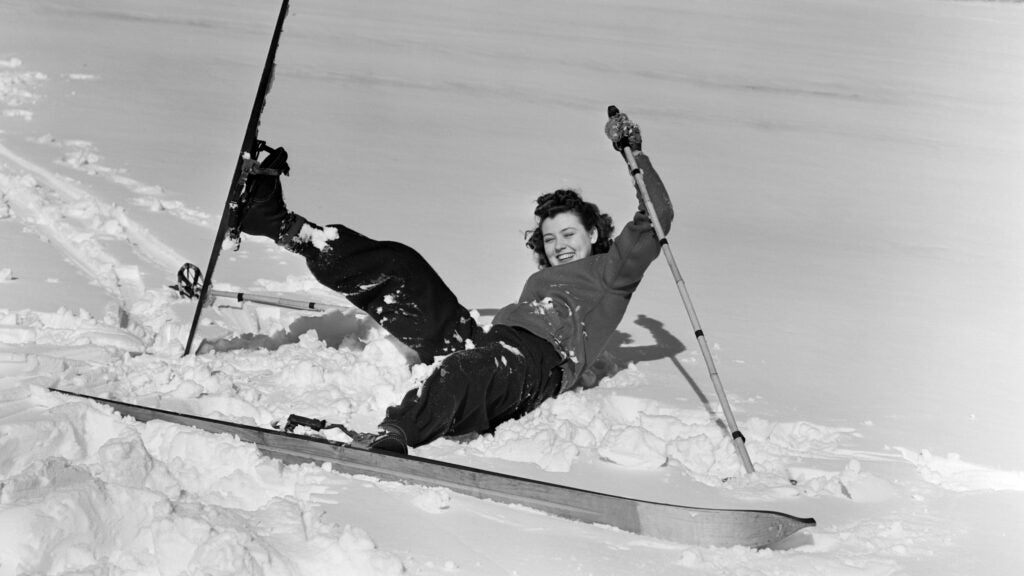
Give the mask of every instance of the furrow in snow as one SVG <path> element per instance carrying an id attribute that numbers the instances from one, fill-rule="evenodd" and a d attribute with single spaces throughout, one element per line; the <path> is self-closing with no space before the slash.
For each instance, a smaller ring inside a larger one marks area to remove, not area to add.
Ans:
<path id="1" fill-rule="evenodd" d="M 13 177 L 0 173 L 0 184 L 7 200 L 11 204 L 20 220 L 32 225 L 64 254 L 73 263 L 99 284 L 103 288 L 125 303 L 132 302 L 141 297 L 144 289 L 136 267 L 125 266 L 104 250 L 92 233 L 83 230 L 72 224 L 61 210 L 62 206 L 47 197 L 47 190 L 42 189 L 31 176 Z"/>
<path id="2" fill-rule="evenodd" d="M 51 172 L 15 154 L 0 143 L 0 155 L 31 174 L 40 182 L 44 183 L 51 190 L 63 198 L 63 203 L 59 200 L 50 200 L 45 196 L 39 196 L 44 203 L 43 207 L 52 207 L 60 204 L 75 205 L 76 211 L 85 210 L 117 223 L 135 252 L 142 257 L 169 271 L 175 271 L 185 259 L 172 248 L 153 236 L 150 232 L 128 217 L 120 206 L 101 202 L 81 188 Z"/>

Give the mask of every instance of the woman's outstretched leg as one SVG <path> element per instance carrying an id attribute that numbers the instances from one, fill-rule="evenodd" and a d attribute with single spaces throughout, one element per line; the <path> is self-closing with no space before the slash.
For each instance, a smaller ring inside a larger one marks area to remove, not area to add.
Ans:
<path id="1" fill-rule="evenodd" d="M 305 257 L 310 271 L 324 285 L 345 295 L 353 304 L 366 312 L 391 334 L 418 353 L 422 361 L 430 363 L 435 357 L 465 348 L 467 340 L 472 339 L 477 331 L 477 324 L 436 272 L 417 251 L 401 243 L 373 240 L 342 225 L 332 225 L 323 228 L 303 220 L 292 227 L 296 230 L 285 246 Z"/>
<path id="2" fill-rule="evenodd" d="M 355 305 L 367 313 L 399 340 L 417 352 L 423 362 L 432 362 L 434 357 L 463 349 L 478 330 L 476 323 L 439 276 L 417 251 L 400 243 L 373 240 L 341 225 L 322 227 L 286 210 L 280 180 L 280 173 L 288 174 L 287 153 L 278 147 L 261 164 L 261 171 L 251 175 L 247 203 L 239 226 L 244 233 L 272 238 L 280 245 L 305 257 L 310 270 L 321 283 L 343 294 Z"/>

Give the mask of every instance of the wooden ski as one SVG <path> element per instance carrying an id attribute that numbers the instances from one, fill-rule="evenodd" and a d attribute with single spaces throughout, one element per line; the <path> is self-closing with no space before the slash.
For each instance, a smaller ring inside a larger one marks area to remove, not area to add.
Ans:
<path id="1" fill-rule="evenodd" d="M 264 143 L 258 139 L 258 130 L 267 95 L 272 85 L 277 48 L 289 6 L 289 0 L 283 0 L 280 9 L 253 106 L 242 143 L 209 260 L 206 269 L 207 274 L 203 282 L 185 346 L 184 355 L 190 354 L 203 307 L 211 289 L 214 273 L 225 238 L 233 245 L 233 249 L 237 250 L 239 245 L 238 228 L 240 205 L 249 175 L 258 162 L 258 154 L 264 147 Z"/>
<path id="2" fill-rule="evenodd" d="M 768 547 L 804 528 L 815 526 L 815 520 L 771 511 L 700 508 L 645 501 L 574 488 L 417 457 L 364 450 L 333 441 L 136 405 L 57 389 L 53 391 L 88 399 L 110 406 L 118 412 L 144 422 L 156 419 L 193 427 L 210 432 L 231 434 L 242 440 L 256 444 L 263 453 L 286 463 L 330 463 L 335 470 L 343 473 L 373 476 L 384 480 L 444 488 L 473 497 L 529 507 L 554 515 L 583 522 L 614 526 L 630 532 L 691 545 Z"/>

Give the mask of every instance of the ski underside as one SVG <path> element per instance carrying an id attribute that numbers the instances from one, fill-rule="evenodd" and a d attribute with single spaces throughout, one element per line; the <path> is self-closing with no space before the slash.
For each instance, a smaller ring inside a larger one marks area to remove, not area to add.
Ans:
<path id="1" fill-rule="evenodd" d="M 557 516 L 588 523 L 609 525 L 634 533 L 690 545 L 768 547 L 804 528 L 815 526 L 814 519 L 797 517 L 772 511 L 699 508 L 644 501 L 595 492 L 417 457 L 364 450 L 329 440 L 146 407 L 53 388 L 60 393 L 87 399 L 109 406 L 119 413 L 142 422 L 161 420 L 193 427 L 213 433 L 225 433 L 254 444 L 266 455 L 286 463 L 330 463 L 335 471 L 356 475 L 366 475 L 389 481 L 446 488 L 458 493 L 503 503 L 522 505 Z"/>

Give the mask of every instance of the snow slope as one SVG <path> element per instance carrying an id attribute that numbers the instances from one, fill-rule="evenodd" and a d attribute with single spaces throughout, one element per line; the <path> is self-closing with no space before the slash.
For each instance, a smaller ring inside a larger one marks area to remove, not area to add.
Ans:
<path id="1" fill-rule="evenodd" d="M 534 197 L 556 187 L 575 186 L 622 222 L 635 208 L 628 173 L 601 133 L 606 105 L 616 104 L 642 125 L 647 149 L 674 196 L 677 216 L 671 239 L 758 473 L 746 477 L 720 421 L 720 410 L 667 267 L 657 262 L 633 302 L 611 354 L 620 370 L 595 390 L 564 396 L 482 438 L 437 441 L 416 454 L 602 491 L 692 505 L 773 509 L 818 518 L 819 526 L 770 551 L 682 546 L 421 487 L 393 485 L 313 467 L 280 466 L 234 440 L 166 425 L 125 421 L 106 409 L 46 392 L 48 385 L 265 426 L 293 412 L 372 427 L 386 408 L 426 374 L 388 335 L 310 278 L 300 260 L 259 239 L 221 258 L 217 287 L 307 297 L 343 307 L 316 315 L 221 301 L 204 315 L 208 354 L 179 358 L 193 306 L 165 288 L 186 260 L 204 266 L 277 8 L 277 3 L 11 0 L 0 11 L 0 573 L 412 574 L 1018 574 L 1023 567 L 1024 451 L 1015 437 L 1023 410 L 1024 289 L 1021 184 L 1024 180 L 1024 10 L 1019 3 L 922 1 L 553 2 L 293 2 L 261 135 L 290 149 L 293 171 L 285 186 L 290 207 L 321 223 L 340 222 L 418 247 L 466 303 L 484 315 L 514 299 L 533 265 L 522 244 Z"/>

